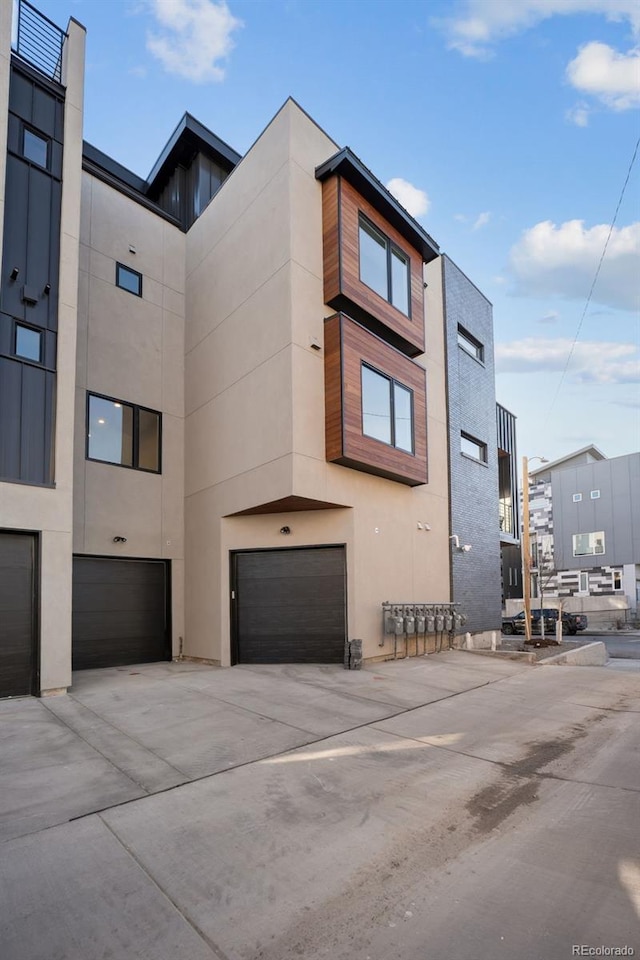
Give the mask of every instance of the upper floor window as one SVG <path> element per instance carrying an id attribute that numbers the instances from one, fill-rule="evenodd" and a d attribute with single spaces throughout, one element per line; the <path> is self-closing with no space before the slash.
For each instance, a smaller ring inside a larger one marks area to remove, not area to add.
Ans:
<path id="1" fill-rule="evenodd" d="M 360 280 L 404 314 L 410 316 L 410 259 L 406 254 L 368 221 L 361 213 L 359 219 L 359 262 Z"/>
<path id="2" fill-rule="evenodd" d="M 362 429 L 364 435 L 381 441 L 409 453 L 414 452 L 413 427 L 413 391 L 362 363 L 361 372 L 362 394 Z"/>
<path id="3" fill-rule="evenodd" d="M 590 494 L 590 498 L 593 499 L 599 499 L 600 497 L 600 490 L 591 490 Z"/>
<path id="4" fill-rule="evenodd" d="M 603 531 L 580 534 L 573 535 L 573 557 L 579 556 L 602 555 L 605 553 L 605 535 Z"/>
<path id="5" fill-rule="evenodd" d="M 482 363 L 484 362 L 484 345 L 474 337 L 460 325 L 458 325 L 457 339 L 458 345 L 467 353 Z"/>
<path id="6" fill-rule="evenodd" d="M 142 297 L 142 275 L 136 271 L 120 263 L 116 263 L 116 285 L 121 288 L 137 296 Z"/>
<path id="7" fill-rule="evenodd" d="M 107 397 L 88 394 L 87 458 L 104 462 L 156 473 L 161 472 L 161 413 Z"/>
<path id="8" fill-rule="evenodd" d="M 20 324 L 16 324 L 15 335 L 15 356 L 24 359 L 39 363 L 41 362 L 41 347 L 42 335 L 41 331 Z"/>
<path id="9" fill-rule="evenodd" d="M 574 493 L 572 498 L 574 503 L 581 502 L 582 500 L 582 493 Z"/>
<path id="10" fill-rule="evenodd" d="M 24 126 L 23 133 L 23 156 L 28 160 L 46 169 L 48 165 L 49 141 L 28 128 Z"/>
<path id="11" fill-rule="evenodd" d="M 463 432 L 461 434 L 461 453 L 483 463 L 487 463 L 487 445 L 483 442 Z"/>

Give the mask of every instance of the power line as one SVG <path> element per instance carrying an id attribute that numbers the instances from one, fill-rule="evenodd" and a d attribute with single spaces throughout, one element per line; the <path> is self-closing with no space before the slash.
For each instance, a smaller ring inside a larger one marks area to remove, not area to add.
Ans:
<path id="1" fill-rule="evenodd" d="M 622 202 L 640 146 L 640 136 L 636 143 L 626 176 L 604 246 L 594 276 L 580 320 L 563 370 L 554 396 L 547 415 L 550 415 L 558 396 L 570 363 L 580 334 L 585 317 L 591 301 L 592 297 L 615 225 Z"/>

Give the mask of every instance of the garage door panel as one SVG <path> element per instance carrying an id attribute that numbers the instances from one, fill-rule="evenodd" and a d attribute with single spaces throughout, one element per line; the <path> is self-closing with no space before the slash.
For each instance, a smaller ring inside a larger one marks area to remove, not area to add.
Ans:
<path id="1" fill-rule="evenodd" d="M 236 555 L 236 635 L 238 660 L 245 663 L 294 662 L 342 662 L 346 627 L 346 591 L 344 547 L 326 547 L 240 553 Z"/>
<path id="2" fill-rule="evenodd" d="M 167 569 L 164 561 L 147 561 L 75 557 L 74 562 L 73 616 L 73 670 L 166 660 L 169 656 L 167 598 L 168 586 Z"/>
<path id="3" fill-rule="evenodd" d="M 0 697 L 29 695 L 34 692 L 36 655 L 34 590 L 35 592 L 35 536 L 28 534 L 0 533 Z"/>

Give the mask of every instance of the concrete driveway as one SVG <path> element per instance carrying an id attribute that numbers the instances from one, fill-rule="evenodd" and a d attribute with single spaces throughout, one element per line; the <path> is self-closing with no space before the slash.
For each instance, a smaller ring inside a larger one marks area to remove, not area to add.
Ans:
<path id="1" fill-rule="evenodd" d="M 55 699 L 6 701 L 0 704 L 1 765 L 0 954 L 4 960 L 200 960 L 284 960 L 295 957 L 341 960 L 467 960 L 570 957 L 572 944 L 634 945 L 638 950 L 640 779 L 639 744 L 640 688 L 637 675 L 605 669 L 528 666 L 454 651 L 423 659 L 386 663 L 354 673 L 323 666 L 240 667 L 227 670 L 172 663 L 78 674 L 71 695 Z"/>

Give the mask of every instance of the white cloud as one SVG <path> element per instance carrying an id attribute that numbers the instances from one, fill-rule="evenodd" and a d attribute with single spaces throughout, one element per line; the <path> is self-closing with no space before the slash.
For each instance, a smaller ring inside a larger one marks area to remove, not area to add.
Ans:
<path id="1" fill-rule="evenodd" d="M 539 318 L 537 322 L 541 324 L 553 324 L 557 323 L 560 315 L 557 311 L 550 311 L 549 313 Z"/>
<path id="2" fill-rule="evenodd" d="M 471 229 L 475 231 L 481 228 L 487 224 L 491 218 L 491 211 L 485 211 L 480 213 L 473 225 Z"/>
<path id="3" fill-rule="evenodd" d="M 608 225 L 602 224 L 587 228 L 582 220 L 572 220 L 557 226 L 550 221 L 542 221 L 526 231 L 510 251 L 510 272 L 515 281 L 514 293 L 521 296 L 542 297 L 557 296 L 568 299 L 586 300 L 610 229 Z M 640 260 L 640 221 L 627 226 L 613 229 L 593 295 L 593 301 L 618 309 L 629 310 L 637 309 L 639 296 L 638 267 Z"/>
<path id="4" fill-rule="evenodd" d="M 448 34 L 450 48 L 455 49 L 466 56 L 484 59 L 492 55 L 492 47 L 501 40 L 533 26 L 542 21 L 555 15 L 567 15 L 583 13 L 600 14 L 613 21 L 629 20 L 634 33 L 640 33 L 640 4 L 635 0 L 466 0 L 462 7 L 462 15 L 438 21 Z"/>
<path id="5" fill-rule="evenodd" d="M 566 75 L 572 86 L 581 92 L 595 97 L 611 108 L 618 111 L 628 109 L 640 103 L 640 46 L 633 49 L 627 54 L 620 53 L 606 44 L 598 42 L 591 42 L 581 47 L 577 56 L 567 66 Z"/>
<path id="6" fill-rule="evenodd" d="M 409 182 L 401 178 L 393 178 L 386 183 L 387 189 L 392 193 L 405 209 L 413 216 L 417 218 L 426 214 L 430 206 L 430 201 L 426 192 L 416 187 Z"/>
<path id="7" fill-rule="evenodd" d="M 160 28 L 161 32 L 149 32 L 147 36 L 147 50 L 160 61 L 166 71 L 196 83 L 223 80 L 224 68 L 219 64 L 229 56 L 234 44 L 232 38 L 233 32 L 242 26 L 242 22 L 233 16 L 224 0 L 149 0 L 149 6 Z"/>
<path id="8" fill-rule="evenodd" d="M 570 122 L 580 127 L 584 127 L 588 126 L 589 116 L 590 111 L 588 105 L 582 101 L 576 104 L 565 113 L 565 118 Z"/>
<path id="9" fill-rule="evenodd" d="M 586 341 L 575 344 L 568 369 L 570 379 L 582 383 L 614 384 L 619 383 L 637 383 L 640 378 L 640 357 L 637 345 L 632 343 Z M 495 344 L 496 370 L 501 373 L 546 372 L 564 371 L 574 341 L 566 339 L 526 338 L 522 340 Z"/>

